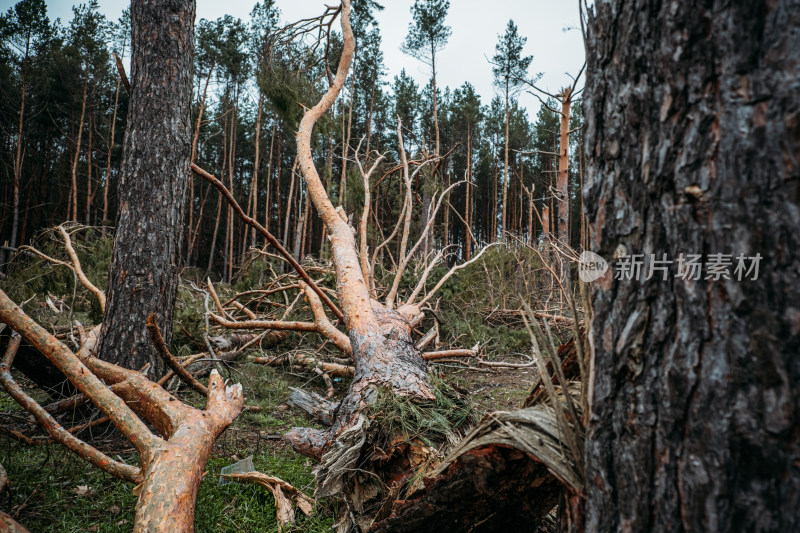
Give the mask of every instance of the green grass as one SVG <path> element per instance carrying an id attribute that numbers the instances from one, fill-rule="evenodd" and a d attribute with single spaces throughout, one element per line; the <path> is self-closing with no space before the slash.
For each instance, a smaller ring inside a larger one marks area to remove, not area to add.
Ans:
<path id="1" fill-rule="evenodd" d="M 131 492 L 132 485 L 114 478 L 92 467 L 74 455 L 58 446 L 23 447 L 10 440 L 4 444 L 3 463 L 7 468 L 11 484 L 10 495 L 4 495 L 3 507 L 11 508 L 28 503 L 16 518 L 32 531 L 61 533 L 90 531 L 109 532 L 128 531 L 132 529 L 136 499 Z M 227 458 L 215 457 L 210 461 L 198 494 L 195 517 L 195 527 L 198 532 L 278 531 L 274 502 L 269 492 L 262 487 L 231 482 L 221 486 L 217 483 L 219 470 L 233 461 Z M 273 450 L 254 456 L 254 464 L 259 471 L 275 475 L 312 494 L 314 481 L 309 460 L 288 450 Z M 306 517 L 298 512 L 295 530 L 308 532 L 329 531 L 333 523 L 332 511 L 324 504 L 318 505 L 314 516 Z M 87 485 L 91 491 L 88 495 L 77 495 L 76 488 Z"/>

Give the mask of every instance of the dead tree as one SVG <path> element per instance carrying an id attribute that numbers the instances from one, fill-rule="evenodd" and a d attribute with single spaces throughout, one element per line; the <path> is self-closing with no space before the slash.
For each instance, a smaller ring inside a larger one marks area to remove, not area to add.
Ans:
<path id="1" fill-rule="evenodd" d="M 557 179 L 558 207 L 558 239 L 569 246 L 569 220 L 570 206 L 569 183 L 569 136 L 572 132 L 570 128 L 570 120 L 571 106 L 575 99 L 584 89 L 576 90 L 576 87 L 585 67 L 585 64 L 573 80 L 573 85 L 564 87 L 560 93 L 554 95 L 537 87 L 533 81 L 519 78 L 518 81 L 527 84 L 531 89 L 556 100 L 562 105 L 560 110 L 554 108 L 540 98 L 536 92 L 528 90 L 529 94 L 535 95 L 545 107 L 560 117 L 558 162 Z"/>
<path id="2" fill-rule="evenodd" d="M 319 102 L 306 111 L 296 134 L 298 150 L 297 163 L 305 183 L 307 193 L 323 222 L 330 245 L 337 282 L 337 296 L 342 315 L 341 323 L 345 331 L 340 331 L 326 316 L 322 303 L 327 297 L 269 232 L 245 214 L 219 180 L 195 166 L 194 171 L 214 184 L 244 221 L 258 230 L 303 277 L 303 284 L 297 284 L 307 297 L 314 316 L 314 322 L 289 322 L 285 320 L 255 319 L 243 309 L 239 309 L 247 318 L 240 320 L 225 316 L 227 311 L 219 306 L 211 318 L 227 328 L 310 331 L 319 333 L 348 356 L 353 365 L 322 366 L 311 356 L 296 357 L 295 361 L 308 363 L 324 373 L 329 371 L 353 376 L 348 392 L 334 408 L 330 405 L 310 406 L 308 410 L 328 423 L 329 429 L 294 428 L 286 437 L 296 451 L 321 460 L 318 476 L 317 496 L 344 495 L 351 508 L 361 514 L 366 500 L 374 499 L 376 494 L 358 494 L 356 477 L 366 475 L 356 467 L 370 435 L 364 411 L 376 398 L 380 390 L 422 401 L 433 401 L 435 397 L 430 383 L 425 359 L 413 342 L 411 329 L 423 318 L 422 307 L 459 267 L 452 270 L 426 295 L 421 294 L 433 264 L 428 264 L 419 285 L 404 302 L 398 303 L 399 281 L 412 256 L 422 244 L 449 189 L 433 200 L 422 235 L 409 249 L 412 177 L 435 158 L 419 162 L 414 174 L 410 174 L 409 163 L 402 151 L 403 180 L 406 191 L 402 218 L 388 240 L 377 247 L 370 262 L 366 237 L 369 201 L 362 214 L 360 246 L 343 210 L 333 207 L 312 159 L 311 140 L 314 125 L 330 108 L 341 91 L 353 57 L 354 43 L 350 22 L 350 0 L 343 0 L 340 10 L 344 46 L 335 78 Z M 393 285 L 384 302 L 378 301 L 371 282 L 377 251 L 400 233 L 402 225 L 401 254 Z M 370 177 L 380 159 L 366 172 L 357 153 L 356 160 L 368 191 Z M 319 26 L 331 23 L 325 17 L 336 16 L 340 12 L 330 10 L 318 21 Z M 349 510 L 344 515 L 345 523 L 353 524 Z M 434 256 L 434 262 L 443 259 L 443 252 Z M 381 478 L 380 465 L 375 464 L 376 475 Z M 366 522 L 372 521 L 370 513 L 364 512 Z M 328 309 L 339 310 L 330 303 Z"/>
<path id="3" fill-rule="evenodd" d="M 243 409 L 243 399 L 241 385 L 226 387 L 220 375 L 213 370 L 209 380 L 206 409 L 200 410 L 186 405 L 140 373 L 103 361 L 96 357 L 98 328 L 93 328 L 81 349 L 75 353 L 27 316 L 4 292 L 0 291 L 0 320 L 22 336 L 63 373 L 82 394 L 98 407 L 133 445 L 139 455 L 141 467 L 124 464 L 107 456 L 65 429 L 41 406 L 14 382 L 10 369 L 21 339 L 17 335 L 10 341 L 0 368 L 0 380 L 10 395 L 32 415 L 52 439 L 113 476 L 133 482 L 137 496 L 134 532 L 192 532 L 195 499 L 214 441 Z M 155 431 L 151 430 L 144 420 L 150 423 Z"/>
<path id="4" fill-rule="evenodd" d="M 586 531 L 797 531 L 800 527 L 800 405 L 798 399 L 800 336 L 800 231 L 800 4 L 795 0 L 778 0 L 766 3 L 678 1 L 658 6 L 637 0 L 598 2 L 588 16 L 586 110 L 587 175 L 584 187 L 592 249 L 613 264 L 605 277 L 594 282 L 590 408 L 586 447 L 587 476 Z M 657 267 L 652 276 L 613 276 L 635 254 L 644 254 L 645 268 Z"/>
<path id="5" fill-rule="evenodd" d="M 132 43 L 130 103 L 118 191 L 120 205 L 109 277 L 108 306 L 104 314 L 100 339 L 100 352 L 105 360 L 130 368 L 140 368 L 149 362 L 151 375 L 160 376 L 164 367 L 151 345 L 146 333 L 145 320 L 153 312 L 168 342 L 171 338 L 174 302 L 177 291 L 186 194 L 191 153 L 190 110 L 193 74 L 195 1 L 170 0 L 156 4 L 135 0 L 131 3 Z"/>

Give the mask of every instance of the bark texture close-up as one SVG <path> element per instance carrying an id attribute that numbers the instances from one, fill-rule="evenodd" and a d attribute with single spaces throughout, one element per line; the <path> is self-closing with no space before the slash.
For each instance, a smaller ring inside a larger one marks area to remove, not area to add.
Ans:
<path id="1" fill-rule="evenodd" d="M 150 362 L 149 375 L 162 375 L 163 363 L 157 356 L 148 338 L 144 322 L 152 312 L 168 343 L 171 338 L 174 302 L 177 290 L 186 192 L 190 173 L 190 117 L 194 47 L 195 2 L 175 0 L 155 3 L 143 0 L 133 0 L 131 4 L 132 35 L 131 90 L 123 159 L 118 192 L 120 205 L 113 253 L 109 276 L 108 306 L 104 315 L 100 344 L 100 357 L 125 367 L 138 369 Z"/>
<path id="2" fill-rule="evenodd" d="M 588 159 L 584 193 L 593 250 L 612 262 L 610 271 L 593 285 L 592 378 L 586 448 L 586 531 L 797 531 L 800 526 L 800 405 L 797 389 L 800 378 L 800 204 L 800 1 L 782 0 L 770 2 L 597 2 L 588 21 L 585 149 Z M 614 277 L 626 256 L 645 254 L 641 280 Z M 681 254 L 701 254 L 705 266 L 699 276 L 678 272 Z M 760 267 L 737 280 L 740 253 L 745 257 L 745 271 L 759 255 Z M 711 265 L 717 260 L 730 263 L 730 279 L 715 276 Z M 664 255 L 673 262 L 666 273 L 660 269 Z"/>

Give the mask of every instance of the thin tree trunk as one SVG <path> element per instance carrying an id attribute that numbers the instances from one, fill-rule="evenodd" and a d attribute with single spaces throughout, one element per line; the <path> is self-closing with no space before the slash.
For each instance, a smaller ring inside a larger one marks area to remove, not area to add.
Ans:
<path id="1" fill-rule="evenodd" d="M 570 204 L 569 197 L 569 130 L 571 99 L 571 89 L 568 87 L 563 90 L 561 101 L 562 101 L 559 141 L 558 179 L 557 184 L 557 189 L 559 193 L 558 209 L 559 215 L 558 237 L 564 244 L 569 244 L 569 208 Z"/>
<path id="2" fill-rule="evenodd" d="M 281 194 L 282 168 L 282 142 L 283 124 L 279 124 L 278 137 L 277 170 L 277 179 L 275 197 L 277 208 L 277 230 L 276 235 L 281 235 L 282 209 L 283 202 Z M 266 229 L 270 229 L 268 225 Z"/>
<path id="3" fill-rule="evenodd" d="M 192 142 L 191 155 L 191 162 L 194 163 L 197 156 L 197 148 L 202 120 L 204 113 L 208 87 L 214 68 L 213 61 L 206 79 L 200 103 L 200 107 L 195 125 Z M 189 204 L 188 217 L 189 219 L 187 227 L 190 229 L 187 235 L 187 245 L 186 264 L 189 264 L 192 252 L 195 235 L 192 229 L 194 225 L 194 199 L 195 195 L 194 190 L 194 175 L 192 174 L 190 181 L 190 190 L 188 196 Z"/>
<path id="4" fill-rule="evenodd" d="M 235 222 L 233 210 L 231 206 L 227 205 L 225 252 L 226 262 L 224 272 L 225 272 L 224 279 L 229 282 L 232 278 L 233 271 L 234 255 L 234 226 Z M 234 88 L 234 100 L 232 112 L 230 132 L 230 141 L 231 145 L 228 154 L 228 188 L 234 195 L 234 183 L 233 179 L 237 136 L 237 130 L 236 126 L 238 107 L 238 88 Z"/>
<path id="5" fill-rule="evenodd" d="M 14 164 L 13 201 L 12 228 L 9 244 L 13 249 L 18 245 L 17 241 L 19 221 L 20 187 L 21 183 L 23 131 L 27 86 L 27 68 L 30 43 L 30 39 L 26 39 L 26 44 L 25 55 L 23 59 L 23 68 L 21 90 L 21 98 L 18 121 L 17 142 Z M 0 269 L 4 261 L 5 252 L 0 250 Z"/>
<path id="6" fill-rule="evenodd" d="M 216 248 L 216 244 L 218 235 L 219 225 L 221 217 L 222 205 L 222 196 L 218 194 L 218 200 L 217 211 L 215 219 L 215 223 L 213 232 L 206 272 L 207 277 L 211 272 L 213 267 L 214 257 L 214 253 Z"/>
<path id="7" fill-rule="evenodd" d="M 473 185 L 472 184 L 472 136 L 471 123 L 467 122 L 467 185 L 465 195 L 465 260 L 470 260 L 471 256 L 471 250 L 472 246 L 471 239 L 472 232 L 471 227 L 472 223 L 471 218 L 471 205 L 472 201 L 471 197 Z"/>
<path id="8" fill-rule="evenodd" d="M 509 80 L 506 78 L 505 103 L 505 126 L 504 163 L 503 198 L 502 200 L 501 223 L 500 229 L 501 235 L 501 240 L 505 240 L 503 233 L 507 228 L 507 203 L 508 197 L 509 173 Z"/>
<path id="9" fill-rule="evenodd" d="M 80 153 L 80 149 L 82 138 L 86 107 L 88 83 L 88 70 L 85 74 L 83 89 L 81 114 L 79 121 L 78 131 L 71 173 L 72 182 L 71 197 L 71 220 L 76 223 L 78 219 L 78 207 L 77 202 L 78 198 L 77 175 L 77 169 Z"/>
<path id="10" fill-rule="evenodd" d="M 431 55 L 432 77 L 432 96 L 434 120 L 435 136 L 435 154 L 438 159 L 440 153 L 440 135 L 438 119 L 437 91 L 436 76 L 436 68 L 435 47 L 433 42 L 431 42 Z"/>
<path id="11" fill-rule="evenodd" d="M 91 225 L 91 208 L 93 199 L 92 186 L 92 152 L 93 130 L 93 117 L 90 111 L 89 116 L 88 132 L 87 145 L 87 178 L 86 205 L 85 222 L 87 225 Z"/>
<path id="12" fill-rule="evenodd" d="M 248 214 L 253 218 L 257 220 L 258 180 L 258 170 L 260 162 L 260 144 L 261 124 L 263 104 L 263 95 L 260 93 L 257 113 L 255 139 L 255 150 L 253 171 L 251 181 L 250 199 L 248 203 Z M 245 248 L 246 245 L 248 230 L 252 230 L 251 237 L 251 246 L 256 247 L 256 229 L 247 227 L 245 230 Z"/>
<path id="13" fill-rule="evenodd" d="M 272 131 L 271 136 L 269 158 L 267 169 L 266 200 L 265 205 L 264 226 L 269 231 L 271 216 L 271 201 L 272 203 L 271 194 L 273 150 L 276 131 L 277 119 L 273 119 Z"/>
<path id="14" fill-rule="evenodd" d="M 497 159 L 495 155 L 493 158 L 493 187 L 492 210 L 491 208 L 492 216 L 490 227 L 491 231 L 490 242 L 494 242 L 497 238 L 497 208 L 498 186 L 498 174 Z"/>
<path id="15" fill-rule="evenodd" d="M 115 134 L 117 113 L 121 81 L 119 77 L 117 79 L 115 94 L 114 108 L 110 130 L 110 138 L 108 148 L 106 172 L 103 195 L 103 224 L 107 224 L 109 212 L 108 205 L 108 192 L 110 183 L 111 171 L 111 160 L 112 154 L 115 144 Z"/>
<path id="16" fill-rule="evenodd" d="M 289 232 L 291 217 L 293 202 L 295 183 L 295 177 L 297 166 L 297 160 L 295 160 L 290 175 L 290 185 L 288 197 L 286 203 L 286 208 L 283 238 L 283 246 L 288 249 L 290 248 L 288 240 L 289 238 Z"/>
<path id="17" fill-rule="evenodd" d="M 369 159 L 371 140 L 372 122 L 373 116 L 373 112 L 374 100 L 376 81 L 373 81 L 370 98 L 370 102 L 366 126 L 366 146 L 365 150 L 366 158 Z"/>

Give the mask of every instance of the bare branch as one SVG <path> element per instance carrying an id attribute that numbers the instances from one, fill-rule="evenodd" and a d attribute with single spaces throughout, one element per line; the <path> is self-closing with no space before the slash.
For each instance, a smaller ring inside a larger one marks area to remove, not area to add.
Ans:
<path id="1" fill-rule="evenodd" d="M 53 439 L 96 466 L 116 477 L 133 482 L 140 480 L 141 469 L 117 461 L 77 438 L 64 428 L 37 402 L 25 393 L 12 377 L 10 368 L 21 341 L 21 336 L 14 334 L 10 340 L 4 357 L 0 366 L 0 381 L 8 393 L 37 420 L 40 425 Z"/>
<path id="2" fill-rule="evenodd" d="M 271 233 L 255 220 L 245 214 L 230 192 L 216 177 L 192 163 L 191 166 L 192 171 L 204 178 L 215 186 L 236 212 L 239 217 L 247 224 L 256 229 L 271 245 L 275 247 L 284 258 L 297 272 L 304 281 L 311 286 L 314 291 L 318 294 L 323 301 L 339 319 L 343 319 L 344 317 L 341 311 L 335 305 L 314 282 L 303 268 L 295 259 L 280 243 Z"/>
<path id="3" fill-rule="evenodd" d="M 434 287 L 416 306 L 420 307 L 424 305 L 444 284 L 453 274 L 459 270 L 464 268 L 477 261 L 487 250 L 493 246 L 503 244 L 496 241 L 496 243 L 492 243 L 486 246 L 477 253 L 472 259 L 450 269 L 439 281 Z"/>

